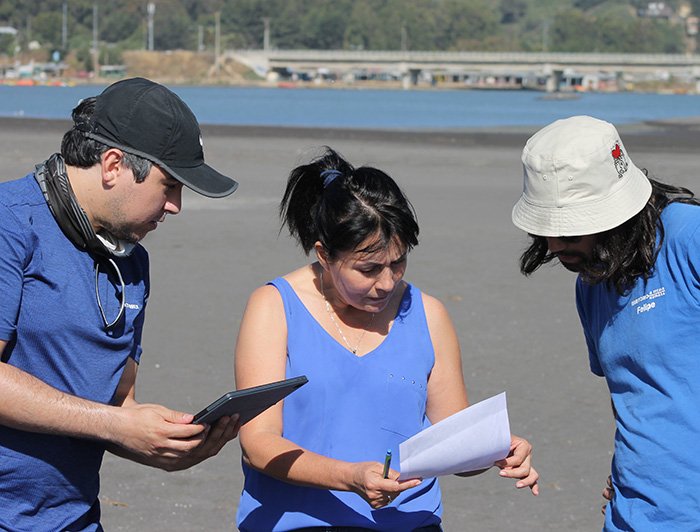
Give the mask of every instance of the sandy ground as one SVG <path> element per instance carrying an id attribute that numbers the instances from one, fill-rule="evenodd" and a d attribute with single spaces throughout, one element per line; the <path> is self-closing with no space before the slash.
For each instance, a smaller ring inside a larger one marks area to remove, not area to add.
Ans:
<path id="1" fill-rule="evenodd" d="M 406 278 L 445 303 L 457 329 L 462 347 L 465 378 L 472 403 L 506 390 L 512 431 L 534 443 L 535 464 L 541 475 L 539 498 L 517 489 L 493 470 L 471 479 L 449 477 L 442 479 L 445 531 L 590 532 L 602 528 L 601 493 L 611 462 L 614 427 L 605 383 L 589 372 L 585 347 L 574 304 L 574 275 L 558 267 L 547 267 L 528 280 L 518 273 L 517 259 L 526 237 L 511 224 L 510 212 L 521 191 L 520 152 L 532 129 L 416 133 L 220 127 L 203 127 L 207 162 L 240 181 L 240 190 L 228 199 L 213 200 L 186 193 L 182 214 L 169 219 L 143 242 L 151 255 L 152 288 L 144 336 L 144 352 L 138 378 L 137 399 L 195 413 L 220 394 L 234 389 L 233 348 L 247 297 L 259 285 L 308 261 L 278 227 L 276 211 L 288 171 L 314 154 L 318 147 L 328 143 L 357 165 L 366 163 L 379 166 L 397 179 L 416 206 L 421 227 L 421 243 L 411 254 Z M 235 516 L 242 480 L 239 443 L 233 441 L 216 457 L 186 472 L 166 473 L 106 455 L 103 468 L 101 497 L 105 530 L 154 532 L 235 530 Z M 659 178 L 700 191 L 697 168 L 700 133 L 696 120 L 621 127 L 628 151 L 639 166 L 647 167 Z M 21 177 L 58 147 L 66 122 L 2 119 L 0 123 L 0 157 L 3 167 L 2 179 Z"/>

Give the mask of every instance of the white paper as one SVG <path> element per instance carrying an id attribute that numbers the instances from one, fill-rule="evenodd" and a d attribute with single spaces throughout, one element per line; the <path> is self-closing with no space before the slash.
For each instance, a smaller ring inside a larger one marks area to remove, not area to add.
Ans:
<path id="1" fill-rule="evenodd" d="M 415 478 L 429 478 L 490 468 L 497 461 L 506 457 L 510 452 L 511 437 L 506 402 L 506 394 L 504 392 L 469 407 L 424 430 L 400 444 L 400 480 Z"/>

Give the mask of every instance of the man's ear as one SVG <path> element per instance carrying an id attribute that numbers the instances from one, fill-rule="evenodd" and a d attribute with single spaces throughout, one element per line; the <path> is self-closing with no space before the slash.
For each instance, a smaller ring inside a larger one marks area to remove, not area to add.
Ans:
<path id="1" fill-rule="evenodd" d="M 125 168 L 123 164 L 123 153 L 121 150 L 114 148 L 110 148 L 102 155 L 101 162 L 102 178 L 103 184 L 107 187 L 113 187 L 117 182 L 121 173 L 123 173 Z"/>

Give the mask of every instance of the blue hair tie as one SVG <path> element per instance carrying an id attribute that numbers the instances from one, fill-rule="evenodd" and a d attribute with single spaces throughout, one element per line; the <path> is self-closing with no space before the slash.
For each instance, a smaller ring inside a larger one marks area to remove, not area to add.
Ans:
<path id="1" fill-rule="evenodd" d="M 342 175 L 341 171 L 335 170 L 328 170 L 321 173 L 319 177 L 324 178 L 323 184 L 324 188 L 328 186 L 335 178 Z"/>

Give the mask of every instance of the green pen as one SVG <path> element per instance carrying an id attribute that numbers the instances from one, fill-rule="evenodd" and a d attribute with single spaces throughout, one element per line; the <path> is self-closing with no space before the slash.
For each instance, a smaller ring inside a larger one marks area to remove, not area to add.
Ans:
<path id="1" fill-rule="evenodd" d="M 385 479 L 388 478 L 388 474 L 391 462 L 392 456 L 392 450 L 388 448 L 386 455 L 384 465 L 383 473 L 382 477 Z"/>

